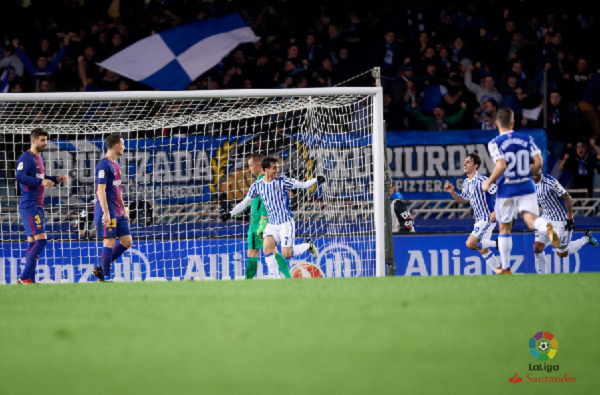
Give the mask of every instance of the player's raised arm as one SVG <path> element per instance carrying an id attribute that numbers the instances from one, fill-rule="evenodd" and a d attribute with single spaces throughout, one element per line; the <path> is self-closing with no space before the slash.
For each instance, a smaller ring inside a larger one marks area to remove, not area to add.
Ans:
<path id="1" fill-rule="evenodd" d="M 256 183 L 251 186 L 251 187 L 248 193 L 244 199 L 239 203 L 228 213 L 223 213 L 218 217 L 224 222 L 228 221 L 231 217 L 236 215 L 242 212 L 247 206 L 251 204 L 253 199 L 258 196 L 258 191 L 256 187 L 255 188 Z"/>
<path id="2" fill-rule="evenodd" d="M 307 181 L 300 181 L 290 178 L 285 177 L 285 185 L 290 189 L 307 189 L 313 186 L 318 183 L 320 184 L 325 182 L 326 178 L 322 175 L 318 175 L 317 177 Z"/>
<path id="3" fill-rule="evenodd" d="M 494 140 L 488 144 L 489 152 L 495 162 L 494 168 L 489 178 L 483 182 L 481 186 L 482 190 L 487 191 L 490 189 L 491 185 L 495 183 L 500 177 L 504 172 L 507 166 L 505 158 L 503 153 L 501 149 Z"/>
<path id="4" fill-rule="evenodd" d="M 444 187 L 445 191 L 451 194 L 452 198 L 456 201 L 462 204 L 470 203 L 469 202 L 469 200 L 456 193 L 453 185 L 449 182 L 447 182 Z"/>

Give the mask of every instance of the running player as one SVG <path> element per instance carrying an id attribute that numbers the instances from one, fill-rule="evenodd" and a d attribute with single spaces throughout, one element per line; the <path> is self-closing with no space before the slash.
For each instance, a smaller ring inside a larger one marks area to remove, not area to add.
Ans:
<path id="1" fill-rule="evenodd" d="M 458 195 L 455 191 L 453 186 L 449 181 L 445 186 L 445 190 L 450 193 L 454 200 L 462 204 L 470 203 L 474 211 L 476 220 L 473 231 L 469 236 L 466 243 L 467 247 L 472 250 L 478 250 L 485 260 L 487 265 L 496 273 L 500 273 L 502 269 L 495 255 L 489 249 L 491 246 L 497 248 L 497 242 L 491 239 L 492 233 L 496 226 L 496 222 L 491 222 L 490 215 L 494 210 L 494 199 L 493 195 L 497 190 L 497 186 L 493 184 L 486 193 L 481 188 L 481 184 L 488 178 L 477 171 L 482 162 L 481 157 L 476 153 L 470 153 L 465 159 L 463 163 L 463 168 L 467 178 L 463 184 L 462 194 Z"/>
<path id="2" fill-rule="evenodd" d="M 37 261 L 47 244 L 47 237 L 45 229 L 44 198 L 44 188 L 50 188 L 56 183 L 67 182 L 67 175 L 53 176 L 46 176 L 41 154 L 47 147 L 48 133 L 41 128 L 34 128 L 31 133 L 31 148 L 20 156 L 17 163 L 16 181 L 20 184 L 21 194 L 19 205 L 19 213 L 24 225 L 28 243 L 25 268 L 17 280 L 17 284 L 30 284 L 35 283 L 35 274 Z"/>
<path id="3" fill-rule="evenodd" d="M 587 231 L 583 237 L 575 241 L 571 241 L 572 233 L 574 229 L 573 210 L 573 205 L 572 198 L 559 182 L 549 175 L 543 175 L 540 168 L 532 174 L 538 201 L 542 208 L 542 212 L 541 217 L 547 219 L 553 226 L 560 238 L 560 246 L 554 250 L 559 257 L 563 258 L 576 252 L 586 244 L 590 244 L 595 247 L 599 246 L 596 240 L 592 235 L 591 231 Z M 547 235 L 536 232 L 534 245 L 535 263 L 536 269 L 538 273 L 547 273 L 547 268 L 546 257 L 544 251 L 545 248 L 551 244 Z M 561 199 L 564 201 L 565 207 L 561 204 Z"/>
<path id="4" fill-rule="evenodd" d="M 289 207 L 289 189 L 307 189 L 316 184 L 325 182 L 325 176 L 319 176 L 315 179 L 304 182 L 289 178 L 279 173 L 279 164 L 275 158 L 268 157 L 263 159 L 261 165 L 265 173 L 265 177 L 253 183 L 246 197 L 228 213 L 224 213 L 220 217 L 224 222 L 241 212 L 258 196 L 262 197 L 268 216 L 268 223 L 264 231 L 264 247 L 265 259 L 269 268 L 278 266 L 285 278 L 290 278 L 288 260 L 293 256 L 297 256 L 308 250 L 314 257 L 318 257 L 318 252 L 312 241 L 308 239 L 305 243 L 294 246 L 295 234 L 295 223 Z M 282 245 L 282 254 L 277 253 L 277 245 L 280 241 Z M 279 278 L 275 272 L 274 277 Z"/>
<path id="5" fill-rule="evenodd" d="M 547 219 L 538 217 L 539 208 L 531 175 L 529 163 L 533 160 L 531 170 L 535 172 L 542 167 L 543 161 L 540 151 L 535 144 L 532 137 L 526 134 L 513 131 L 514 123 L 514 112 L 509 108 L 503 108 L 497 112 L 496 122 L 500 131 L 500 135 L 492 140 L 488 145 L 489 152 L 495 163 L 492 173 L 488 179 L 483 181 L 481 189 L 487 192 L 497 180 L 497 191 L 496 216 L 500 225 L 500 233 L 498 241 L 498 247 L 500 254 L 503 274 L 511 274 L 510 266 L 510 256 L 512 248 L 512 239 L 510 234 L 513 221 L 521 212 L 529 229 L 536 230 L 540 233 L 547 234 L 551 243 L 556 249 L 559 245 L 560 240 L 552 225 Z"/>
<path id="6" fill-rule="evenodd" d="M 106 156 L 98 162 L 95 171 L 97 185 L 96 202 L 94 210 L 94 220 L 98 237 L 103 239 L 103 249 L 101 255 L 101 264 L 94 269 L 93 273 L 101 282 L 110 280 L 111 263 L 113 262 L 132 246 L 132 239 L 129 225 L 129 221 L 121 191 L 121 178 L 120 167 L 116 159 L 123 154 L 125 147 L 123 138 L 118 134 L 112 134 L 106 139 L 107 151 Z M 115 246 L 115 238 L 119 238 L 120 244 Z"/>

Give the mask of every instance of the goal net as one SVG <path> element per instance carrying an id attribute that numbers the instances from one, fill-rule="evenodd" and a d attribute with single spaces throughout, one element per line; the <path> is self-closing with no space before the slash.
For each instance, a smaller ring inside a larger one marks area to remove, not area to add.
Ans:
<path id="1" fill-rule="evenodd" d="M 326 89 L 224 91 L 14 94 L 0 94 L 0 233 L 0 283 L 14 283 L 24 267 L 27 244 L 25 232 L 18 210 L 19 190 L 15 178 L 18 157 L 30 147 L 30 132 L 39 126 L 50 134 L 48 146 L 42 154 L 46 175 L 68 175 L 68 182 L 45 190 L 46 233 L 50 242 L 37 263 L 37 281 L 74 282 L 95 281 L 92 271 L 100 262 L 102 242 L 94 228 L 95 166 L 106 153 L 105 137 L 113 133 L 120 133 L 125 141 L 125 154 L 117 159 L 121 169 L 123 196 L 129 211 L 133 246 L 113 264 L 113 278 L 121 281 L 244 279 L 248 246 L 249 210 L 223 224 L 217 217 L 242 200 L 254 179 L 247 167 L 248 155 L 255 153 L 277 158 L 283 175 L 302 181 L 323 175 L 328 181 L 308 190 L 291 190 L 289 202 L 296 226 L 296 245 L 311 237 L 319 251 L 318 259 L 307 253 L 292 258 L 290 262 L 304 276 L 321 274 L 326 277 L 354 277 L 384 275 L 384 157 L 381 88 L 330 88 Z M 261 250 L 257 278 L 269 276 Z"/>

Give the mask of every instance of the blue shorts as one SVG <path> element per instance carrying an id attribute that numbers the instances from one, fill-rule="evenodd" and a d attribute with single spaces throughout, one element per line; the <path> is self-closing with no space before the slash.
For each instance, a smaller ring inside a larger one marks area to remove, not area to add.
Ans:
<path id="1" fill-rule="evenodd" d="M 45 215 L 43 207 L 34 207 L 32 208 L 20 208 L 19 213 L 23 222 L 25 229 L 26 234 L 28 237 L 46 233 L 45 224 Z"/>
<path id="2" fill-rule="evenodd" d="M 96 216 L 94 220 L 96 228 L 98 238 L 118 238 L 124 236 L 131 235 L 129 221 L 124 215 L 119 217 L 111 217 L 111 221 L 106 227 L 102 222 L 102 216 Z"/>

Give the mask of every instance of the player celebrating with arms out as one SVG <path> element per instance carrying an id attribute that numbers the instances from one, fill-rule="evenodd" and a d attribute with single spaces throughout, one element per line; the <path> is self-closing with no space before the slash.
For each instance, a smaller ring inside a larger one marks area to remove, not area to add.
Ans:
<path id="1" fill-rule="evenodd" d="M 47 147 L 48 133 L 41 128 L 34 128 L 31 133 L 31 148 L 20 156 L 17 163 L 16 181 L 20 184 L 21 194 L 19 205 L 19 213 L 24 224 L 28 242 L 25 268 L 17 280 L 17 284 L 33 284 L 35 279 L 35 272 L 38 259 L 47 244 L 47 236 L 45 230 L 44 197 L 44 188 L 50 188 L 56 183 L 67 182 L 67 175 L 55 176 L 46 176 L 43 161 L 41 154 Z"/>
<path id="2" fill-rule="evenodd" d="M 501 134 L 488 144 L 488 148 L 495 165 L 491 176 L 481 184 L 482 190 L 487 191 L 492 188 L 492 184 L 498 181 L 497 200 L 495 214 L 500 224 L 500 233 L 498 241 L 498 247 L 500 254 L 503 274 L 511 274 L 510 266 L 510 256 L 512 248 L 512 239 L 510 234 L 513 221 L 521 212 L 529 229 L 548 235 L 550 241 L 555 248 L 559 247 L 560 240 L 551 223 L 547 220 L 538 216 L 539 208 L 529 165 L 532 159 L 531 171 L 537 172 L 543 165 L 543 160 L 540 151 L 535 144 L 531 136 L 513 131 L 514 123 L 514 112 L 509 108 L 503 108 L 498 111 L 496 123 Z"/>
<path id="3" fill-rule="evenodd" d="M 557 255 L 561 258 L 574 254 L 586 244 L 590 244 L 595 247 L 599 246 L 596 240 L 592 235 L 591 231 L 587 231 L 583 237 L 575 241 L 571 241 L 572 231 L 574 230 L 573 209 L 573 205 L 572 198 L 558 181 L 549 175 L 543 175 L 540 168 L 535 170 L 532 174 L 538 201 L 542 208 L 542 212 L 541 217 L 550 221 L 560 237 L 560 246 L 555 249 Z M 546 235 L 535 232 L 534 252 L 535 256 L 535 266 L 538 273 L 546 273 L 547 269 L 546 258 L 544 250 L 551 242 Z M 560 202 L 561 198 L 565 202 L 566 210 Z"/>
<path id="4" fill-rule="evenodd" d="M 473 208 L 475 214 L 476 220 L 473 232 L 469 236 L 466 243 L 467 247 L 472 250 L 478 250 L 485 260 L 487 265 L 497 273 L 501 273 L 500 265 L 496 257 L 489 249 L 491 247 L 497 247 L 497 242 L 491 239 L 492 233 L 496 226 L 496 222 L 490 222 L 490 215 L 494 208 L 494 199 L 493 195 L 497 190 L 497 186 L 492 184 L 487 193 L 481 189 L 481 184 L 488 178 L 477 172 L 482 162 L 481 157 L 476 153 L 469 153 L 463 163 L 463 168 L 467 178 L 463 184 L 463 190 L 461 196 L 456 193 L 452 184 L 448 182 L 445 186 L 446 192 L 450 193 L 454 200 L 462 204 L 470 203 Z"/>
<path id="5" fill-rule="evenodd" d="M 98 162 L 95 171 L 97 185 L 96 203 L 94 209 L 94 219 L 97 236 L 103 239 L 103 249 L 101 255 L 101 263 L 93 272 L 100 282 L 109 281 L 110 277 L 111 263 L 120 257 L 126 250 L 132 246 L 132 240 L 127 213 L 121 190 L 121 178 L 120 167 L 116 159 L 123 154 L 125 149 L 124 139 L 118 134 L 110 134 L 106 140 L 107 150 L 106 156 Z M 120 243 L 115 248 L 115 240 L 118 236 Z"/>
<path id="6" fill-rule="evenodd" d="M 304 182 L 289 178 L 279 173 L 279 164 L 275 158 L 268 157 L 263 159 L 261 165 L 265 173 L 265 177 L 254 182 L 244 200 L 234 207 L 230 213 L 224 213 L 220 217 L 224 222 L 243 211 L 256 197 L 261 196 L 268 214 L 268 223 L 264 231 L 264 247 L 265 259 L 270 269 L 277 265 L 286 279 L 291 277 L 287 260 L 293 256 L 297 256 L 308 250 L 314 256 L 319 255 L 311 239 L 305 243 L 295 246 L 295 224 L 292 213 L 289 209 L 289 189 L 307 189 L 318 183 L 325 183 L 325 177 L 321 175 L 314 179 Z M 277 245 L 280 241 L 282 245 L 282 255 L 277 253 Z M 278 274 L 274 272 L 274 277 L 278 279 Z"/>

